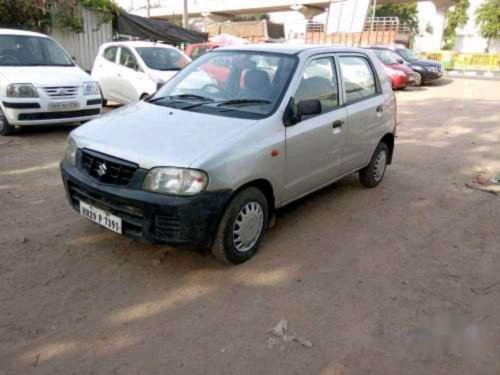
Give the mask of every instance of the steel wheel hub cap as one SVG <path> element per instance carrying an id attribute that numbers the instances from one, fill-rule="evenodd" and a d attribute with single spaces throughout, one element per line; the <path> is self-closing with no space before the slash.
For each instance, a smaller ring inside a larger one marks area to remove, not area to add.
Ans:
<path id="1" fill-rule="evenodd" d="M 262 206 L 257 202 L 249 202 L 241 209 L 236 218 L 233 228 L 233 242 L 236 249 L 241 252 L 249 251 L 257 242 L 262 231 L 264 222 L 264 218 Z"/>
<path id="2" fill-rule="evenodd" d="M 386 168 L 387 156 L 385 151 L 381 151 L 378 155 L 375 161 L 374 165 L 373 174 L 374 178 L 377 182 L 381 180 L 384 174 L 385 168 Z"/>

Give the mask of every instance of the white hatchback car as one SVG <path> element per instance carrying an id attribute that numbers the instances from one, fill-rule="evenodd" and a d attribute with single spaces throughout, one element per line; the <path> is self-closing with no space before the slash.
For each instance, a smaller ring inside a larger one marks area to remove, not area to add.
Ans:
<path id="1" fill-rule="evenodd" d="M 124 104 L 137 101 L 156 92 L 160 86 L 171 78 L 191 61 L 189 57 L 175 47 L 152 42 L 140 41 L 124 41 L 120 42 L 105 43 L 101 46 L 92 68 L 92 77 L 98 81 L 103 94 L 104 102 L 109 100 Z"/>
<path id="2" fill-rule="evenodd" d="M 97 82 L 93 81 L 90 76 L 77 66 L 71 57 L 59 44 L 49 37 L 38 33 L 9 29 L 0 29 L 0 134 L 9 135 L 14 131 L 16 126 L 26 126 L 61 123 L 84 122 L 99 116 L 102 104 L 101 94 Z"/>

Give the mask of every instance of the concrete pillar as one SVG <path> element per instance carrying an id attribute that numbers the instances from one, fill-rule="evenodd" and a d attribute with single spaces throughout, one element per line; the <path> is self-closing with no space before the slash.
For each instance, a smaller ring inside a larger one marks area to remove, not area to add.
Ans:
<path id="1" fill-rule="evenodd" d="M 367 13 L 370 0 L 346 0 L 342 1 L 333 2 L 330 6 L 330 15 L 327 27 L 327 33 L 347 33 L 360 32 L 363 30 L 365 19 Z"/>

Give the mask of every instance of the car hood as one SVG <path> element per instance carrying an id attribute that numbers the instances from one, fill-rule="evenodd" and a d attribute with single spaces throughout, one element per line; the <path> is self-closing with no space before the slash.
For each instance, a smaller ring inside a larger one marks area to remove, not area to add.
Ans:
<path id="1" fill-rule="evenodd" d="M 413 74 L 413 70 L 411 68 L 404 64 L 391 64 L 387 66 L 395 70 L 398 70 L 403 72 L 408 75 L 409 75 Z"/>
<path id="2" fill-rule="evenodd" d="M 441 64 L 435 61 L 420 59 L 418 60 L 410 61 L 409 63 L 410 67 L 411 65 L 429 67 L 440 67 L 441 65 Z"/>
<path id="3" fill-rule="evenodd" d="M 88 148 L 112 156 L 136 163 L 141 167 L 147 169 L 157 166 L 196 167 L 193 163 L 203 160 L 225 143 L 230 142 L 240 133 L 256 122 L 256 120 L 241 119 L 180 110 L 156 105 L 142 101 L 118 109 L 86 124 L 74 130 L 71 134 L 79 148 Z"/>
<path id="4" fill-rule="evenodd" d="M 81 86 L 85 82 L 92 81 L 91 77 L 77 66 L 67 67 L 56 67 L 52 66 L 48 67 L 40 66 L 34 67 L 0 67 L 0 75 L 9 83 L 31 83 L 36 87 L 59 86 Z"/>

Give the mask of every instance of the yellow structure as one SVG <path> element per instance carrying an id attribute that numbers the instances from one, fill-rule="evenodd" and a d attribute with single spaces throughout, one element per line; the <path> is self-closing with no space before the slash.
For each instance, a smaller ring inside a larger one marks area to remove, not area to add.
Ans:
<path id="1" fill-rule="evenodd" d="M 491 70 L 500 71 L 500 54 L 486 54 L 464 53 L 457 53 L 449 51 L 436 51 L 432 52 L 422 53 L 423 58 L 440 62 L 442 63 L 444 68 L 449 70 L 454 69 Z"/>

